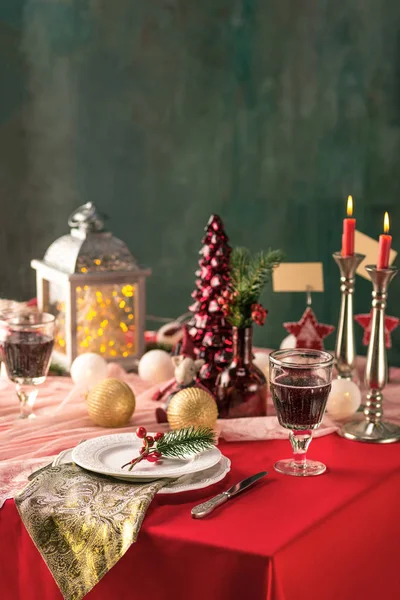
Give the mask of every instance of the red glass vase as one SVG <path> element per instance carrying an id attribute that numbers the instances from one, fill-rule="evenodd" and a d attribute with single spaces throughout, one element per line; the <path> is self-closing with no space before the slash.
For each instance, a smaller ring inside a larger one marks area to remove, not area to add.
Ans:
<path id="1" fill-rule="evenodd" d="M 252 341 L 252 328 L 239 328 L 233 327 L 233 358 L 231 363 L 219 376 L 216 383 L 216 392 L 219 414 L 219 418 L 237 418 L 267 416 L 267 384 L 265 376 L 260 369 L 253 364 Z"/>

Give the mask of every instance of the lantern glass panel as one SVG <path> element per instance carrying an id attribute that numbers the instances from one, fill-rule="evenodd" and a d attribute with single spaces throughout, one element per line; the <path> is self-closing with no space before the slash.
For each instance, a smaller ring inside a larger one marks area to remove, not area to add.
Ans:
<path id="1" fill-rule="evenodd" d="M 55 316 L 55 334 L 54 349 L 60 353 L 66 354 L 66 334 L 65 330 L 66 324 L 66 299 L 67 291 L 63 285 L 50 281 L 48 283 L 48 297 L 44 304 L 43 310 Z"/>
<path id="2" fill-rule="evenodd" d="M 136 323 L 136 305 L 137 289 L 136 284 L 124 283 L 120 284 L 83 285 L 76 287 L 76 299 L 77 313 L 76 326 L 77 350 L 78 354 L 89 352 L 99 353 L 107 359 L 125 358 L 135 354 L 137 350 Z"/>

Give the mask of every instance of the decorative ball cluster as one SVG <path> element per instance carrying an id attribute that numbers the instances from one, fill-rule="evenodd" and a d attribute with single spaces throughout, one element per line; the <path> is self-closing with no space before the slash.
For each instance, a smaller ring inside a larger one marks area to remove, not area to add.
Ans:
<path id="1" fill-rule="evenodd" d="M 232 292 L 228 290 L 224 290 L 221 295 L 218 299 L 218 303 L 221 307 L 222 312 L 225 317 L 229 317 L 231 311 L 231 307 L 235 302 L 235 301 L 238 296 L 238 292 L 236 291 Z M 260 303 L 256 303 L 251 306 L 251 319 L 257 324 L 261 326 L 264 325 L 268 312 Z"/>
<path id="2" fill-rule="evenodd" d="M 158 431 L 154 436 L 147 435 L 147 431 L 145 427 L 141 426 L 136 430 L 136 434 L 139 439 L 143 439 L 143 445 L 140 451 L 140 455 L 136 458 L 125 464 L 121 467 L 123 468 L 129 465 L 129 471 L 137 464 L 142 460 L 146 460 L 150 462 L 157 462 L 162 456 L 161 452 L 154 448 L 154 444 L 161 440 L 164 436 L 164 434 Z"/>
<path id="3" fill-rule="evenodd" d="M 222 312 L 225 317 L 229 316 L 230 312 L 230 304 L 232 304 L 238 295 L 238 291 L 232 292 L 228 290 L 224 290 L 221 295 L 218 299 L 218 303 L 221 307 Z"/>
<path id="4" fill-rule="evenodd" d="M 251 311 L 251 317 L 253 321 L 257 324 L 261 326 L 264 325 L 265 320 L 268 313 L 268 312 L 261 304 L 257 303 L 256 303 L 251 306 L 252 313 Z"/>

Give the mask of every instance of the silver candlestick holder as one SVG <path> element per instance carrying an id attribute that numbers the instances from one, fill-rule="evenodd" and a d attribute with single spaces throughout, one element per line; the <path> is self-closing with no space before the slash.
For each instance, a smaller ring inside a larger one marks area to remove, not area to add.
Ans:
<path id="1" fill-rule="evenodd" d="M 382 392 L 387 382 L 388 371 L 385 341 L 385 314 L 388 286 L 397 273 L 397 267 L 391 267 L 377 270 L 376 266 L 370 265 L 365 267 L 371 278 L 373 286 L 372 298 L 372 318 L 371 335 L 368 349 L 365 376 L 365 384 L 368 389 L 367 400 L 363 413 L 362 419 L 353 420 L 344 425 L 341 431 L 341 435 L 348 439 L 367 442 L 380 443 L 392 443 L 400 440 L 400 427 L 395 424 L 382 420 L 383 414 L 382 403 L 383 397 Z"/>
<path id="2" fill-rule="evenodd" d="M 342 256 L 340 252 L 334 252 L 333 257 L 340 270 L 340 278 L 341 302 L 340 313 L 337 332 L 335 351 L 335 362 L 337 369 L 339 378 L 348 379 L 351 381 L 356 362 L 356 355 L 354 329 L 353 300 L 355 285 L 355 274 L 358 267 L 365 257 L 365 255 L 356 253 L 351 256 Z"/>

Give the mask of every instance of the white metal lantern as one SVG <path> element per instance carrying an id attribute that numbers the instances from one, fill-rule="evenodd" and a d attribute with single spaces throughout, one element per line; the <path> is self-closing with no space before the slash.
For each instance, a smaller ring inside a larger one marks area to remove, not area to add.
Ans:
<path id="1" fill-rule="evenodd" d="M 37 296 L 39 310 L 49 312 L 56 316 L 56 331 L 54 351 L 54 359 L 67 368 L 80 353 L 91 352 L 98 353 L 109 361 L 115 361 L 127 368 L 133 367 L 144 351 L 145 297 L 145 282 L 151 271 L 140 268 L 124 243 L 105 230 L 93 204 L 89 202 L 76 210 L 69 218 L 70 234 L 63 236 L 52 243 L 46 252 L 43 260 L 33 260 L 30 265 L 37 271 Z"/>

